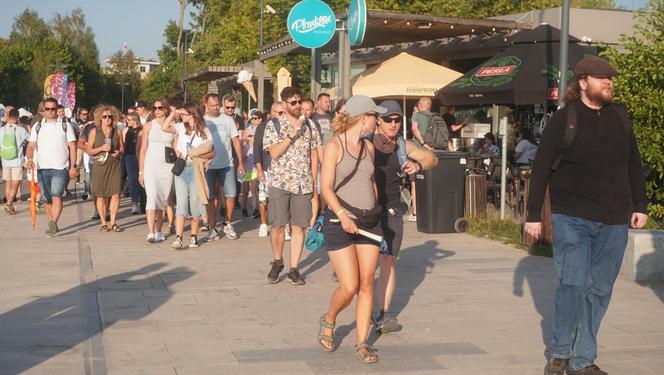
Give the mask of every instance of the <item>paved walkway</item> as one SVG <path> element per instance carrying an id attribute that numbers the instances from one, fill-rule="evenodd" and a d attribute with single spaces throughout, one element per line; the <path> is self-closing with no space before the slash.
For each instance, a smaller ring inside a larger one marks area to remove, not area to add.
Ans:
<path id="1" fill-rule="evenodd" d="M 405 327 L 401 332 L 372 338 L 381 355 L 379 364 L 365 367 L 351 356 L 355 336 L 352 307 L 339 316 L 337 336 L 341 344 L 335 353 L 326 353 L 316 344 L 317 319 L 326 308 L 333 288 L 332 269 L 324 252 L 303 254 L 302 270 L 308 284 L 300 288 L 284 282 L 271 286 L 265 281 L 271 254 L 266 240 L 257 238 L 257 223 L 249 219 L 237 224 L 242 236 L 237 242 L 225 239 L 180 253 L 170 249 L 170 241 L 149 246 L 145 241 L 143 217 L 129 216 L 125 201 L 120 224 L 127 229 L 122 233 L 100 233 L 96 224 L 88 221 L 92 204 L 68 202 L 61 223 L 62 235 L 52 239 L 44 238 L 45 217 L 40 215 L 37 233 L 31 232 L 26 203 L 17 217 L 0 216 L 3 244 L 0 250 L 0 374 L 160 374 L 392 374 L 541 374 L 550 328 L 555 281 L 552 259 L 530 256 L 512 247 L 466 235 L 426 235 L 417 232 L 414 224 L 408 224 L 398 267 L 399 283 L 393 307 Z M 599 364 L 611 374 L 664 374 L 664 288 L 643 286 L 622 279 L 617 282 L 614 298 L 601 330 Z"/>

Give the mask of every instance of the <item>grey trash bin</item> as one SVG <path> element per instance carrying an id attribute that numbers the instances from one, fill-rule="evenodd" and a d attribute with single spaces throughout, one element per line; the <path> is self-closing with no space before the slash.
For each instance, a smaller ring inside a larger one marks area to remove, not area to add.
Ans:
<path id="1" fill-rule="evenodd" d="M 464 202 L 466 159 L 470 155 L 465 152 L 459 152 L 435 151 L 439 164 L 431 170 L 416 174 L 416 188 L 417 230 L 424 233 L 443 233 L 466 232 L 469 223 L 464 219 Z"/>

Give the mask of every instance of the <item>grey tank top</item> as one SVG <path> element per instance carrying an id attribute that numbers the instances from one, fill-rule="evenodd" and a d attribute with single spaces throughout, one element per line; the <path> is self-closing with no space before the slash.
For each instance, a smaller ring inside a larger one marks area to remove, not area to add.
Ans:
<path id="1" fill-rule="evenodd" d="M 348 183 L 339 189 L 336 195 L 355 208 L 368 210 L 375 206 L 375 199 L 372 182 L 372 178 L 374 171 L 374 166 L 368 148 L 364 147 L 364 152 L 357 171 Z M 346 144 L 339 139 L 343 149 L 343 155 L 341 161 L 336 165 L 335 187 L 347 176 L 352 172 L 357 161 L 348 151 Z"/>

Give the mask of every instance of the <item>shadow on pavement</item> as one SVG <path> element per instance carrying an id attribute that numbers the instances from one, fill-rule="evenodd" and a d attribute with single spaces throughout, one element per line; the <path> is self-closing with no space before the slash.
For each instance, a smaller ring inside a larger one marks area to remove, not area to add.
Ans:
<path id="1" fill-rule="evenodd" d="M 541 337 L 546 348 L 548 346 L 552 332 L 553 313 L 554 309 L 555 293 L 557 286 L 555 270 L 552 263 L 548 257 L 536 256 L 531 255 L 526 257 L 521 260 L 514 271 L 513 288 L 513 294 L 519 297 L 523 297 L 524 293 L 524 283 L 527 283 L 535 307 L 541 318 Z"/>
<path id="2" fill-rule="evenodd" d="M 319 249 L 318 251 L 312 252 L 304 259 L 300 263 L 300 269 L 304 271 L 300 274 L 305 277 L 315 272 L 319 269 L 323 267 L 329 262 L 329 258 L 325 250 L 326 249 Z"/>
<path id="3" fill-rule="evenodd" d="M 7 375 L 19 374 L 67 351 L 100 333 L 104 327 L 108 327 L 120 320 L 139 320 L 148 315 L 168 301 L 175 293 L 166 288 L 160 277 L 164 274 L 178 273 L 181 281 L 194 275 L 186 268 L 180 267 L 162 272 L 157 272 L 167 264 L 163 263 L 155 263 L 137 270 L 108 276 L 70 289 L 54 296 L 42 297 L 0 315 L 0 373 Z M 103 326 L 97 308 L 98 291 L 139 291 L 147 289 L 158 289 L 159 293 L 150 296 L 150 308 L 126 308 L 117 320 L 105 320 Z M 96 353 L 92 343 L 92 358 L 103 357 L 103 353 Z"/>

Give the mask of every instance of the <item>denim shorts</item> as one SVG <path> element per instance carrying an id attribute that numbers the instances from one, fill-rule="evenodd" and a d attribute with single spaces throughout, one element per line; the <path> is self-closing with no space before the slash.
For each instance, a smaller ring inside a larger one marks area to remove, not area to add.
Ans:
<path id="1" fill-rule="evenodd" d="M 198 218 L 203 217 L 205 211 L 205 207 L 199 200 L 197 192 L 195 176 L 195 172 L 193 164 L 187 164 L 180 176 L 174 176 L 174 182 L 176 198 L 176 216 L 190 216 L 194 218 Z"/>
<path id="2" fill-rule="evenodd" d="M 211 199 L 216 195 L 216 191 L 217 181 L 219 181 L 222 185 L 224 196 L 227 198 L 235 198 L 237 195 L 237 190 L 235 172 L 232 167 L 225 167 L 227 168 L 213 169 L 208 169 L 206 172 L 206 178 Z"/>
<path id="3" fill-rule="evenodd" d="M 52 198 L 55 197 L 61 198 L 69 181 L 68 169 L 57 170 L 59 169 L 38 169 L 38 180 L 43 198 L 48 204 L 52 203 Z"/>

